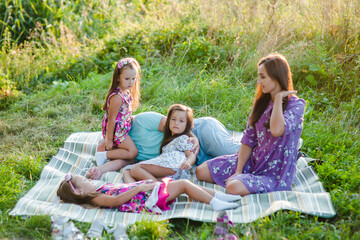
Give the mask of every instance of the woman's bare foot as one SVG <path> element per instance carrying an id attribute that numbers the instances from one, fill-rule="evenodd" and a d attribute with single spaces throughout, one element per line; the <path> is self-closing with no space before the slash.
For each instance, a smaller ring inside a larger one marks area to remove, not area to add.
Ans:
<path id="1" fill-rule="evenodd" d="M 93 180 L 97 180 L 101 177 L 102 173 L 100 169 L 98 168 L 100 167 L 93 167 L 89 169 L 86 174 L 86 177 Z"/>

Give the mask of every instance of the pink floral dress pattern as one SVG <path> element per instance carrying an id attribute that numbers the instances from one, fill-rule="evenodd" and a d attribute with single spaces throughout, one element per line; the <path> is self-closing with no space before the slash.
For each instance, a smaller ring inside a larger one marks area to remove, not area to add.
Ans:
<path id="1" fill-rule="evenodd" d="M 114 147 L 118 147 L 121 143 L 127 136 L 131 128 L 132 124 L 132 110 L 131 105 L 132 97 L 129 91 L 123 92 L 121 92 L 120 88 L 116 88 L 110 95 L 107 100 L 107 108 L 102 121 L 102 134 L 105 140 L 106 133 L 106 129 L 108 121 L 109 107 L 110 98 L 115 95 L 117 94 L 117 95 L 121 96 L 123 104 L 122 105 L 119 110 L 116 120 L 114 132 Z"/>
<path id="2" fill-rule="evenodd" d="M 140 192 L 136 195 L 129 201 L 117 207 L 118 210 L 124 212 L 132 212 L 137 213 L 144 212 L 152 212 L 151 210 L 146 208 L 145 205 L 146 200 L 148 199 L 151 193 L 151 191 L 147 191 L 149 192 Z M 120 183 L 116 184 L 110 183 L 102 185 L 101 187 L 97 189 L 97 192 L 100 192 L 104 194 L 116 196 L 128 191 L 133 188 L 145 182 L 147 183 L 151 183 L 154 181 L 150 180 L 146 180 L 144 181 L 140 181 L 133 183 Z"/>

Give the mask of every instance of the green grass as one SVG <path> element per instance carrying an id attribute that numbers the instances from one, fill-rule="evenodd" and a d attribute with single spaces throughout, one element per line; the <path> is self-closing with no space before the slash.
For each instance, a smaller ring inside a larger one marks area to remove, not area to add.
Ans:
<path id="1" fill-rule="evenodd" d="M 81 131 L 100 131 L 102 115 L 101 106 L 109 85 L 114 64 L 120 57 L 133 56 L 140 60 L 143 76 L 141 94 L 143 103 L 136 112 L 155 111 L 165 114 L 168 107 L 177 101 L 193 107 L 196 117 L 211 116 L 218 118 L 227 128 L 240 131 L 244 129 L 251 107 L 255 86 L 257 60 L 262 56 L 274 51 L 282 52 L 288 59 L 292 68 L 295 87 L 299 96 L 305 99 L 307 103 L 302 137 L 304 141 L 303 151 L 311 157 L 318 159 L 313 166 L 325 188 L 331 195 L 337 216 L 331 219 L 323 219 L 290 211 L 282 211 L 248 224 L 236 224 L 232 232 L 242 239 L 360 239 L 360 179 L 359 175 L 360 129 L 360 42 L 359 2 L 354 0 L 290 1 L 216 1 L 212 2 L 201 0 L 176 2 L 161 0 L 138 1 L 134 0 L 114 6 L 103 1 L 75 1 L 73 5 L 66 6 L 67 12 L 60 16 L 62 24 L 54 18 L 52 28 L 48 29 L 40 24 L 30 39 L 21 43 L 15 32 L 1 36 L 0 66 L 0 171 L 0 238 L 49 239 L 51 234 L 50 217 L 42 216 L 25 218 L 8 216 L 9 212 L 20 198 L 36 183 L 43 168 L 71 133 Z M 213 237 L 213 223 L 202 223 L 181 219 L 175 219 L 160 223 L 142 222 L 128 227 L 128 233 L 135 239 L 141 235 L 151 239 L 208 239 Z M 76 223 L 82 231 L 86 232 L 90 224 Z M 85 34 L 78 27 L 80 23 L 87 23 Z M 156 231 L 160 227 L 167 230 L 165 236 Z M 44 10 L 42 24 L 50 13 Z"/>

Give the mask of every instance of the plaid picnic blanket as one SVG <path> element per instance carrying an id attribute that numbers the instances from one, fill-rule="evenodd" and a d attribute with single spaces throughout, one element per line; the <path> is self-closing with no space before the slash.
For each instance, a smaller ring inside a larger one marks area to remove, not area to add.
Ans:
<path id="1" fill-rule="evenodd" d="M 9 215 L 52 215 L 65 216 L 77 221 L 90 222 L 97 218 L 101 218 L 106 224 L 113 225 L 117 223 L 132 224 L 144 218 L 148 220 L 160 221 L 172 218 L 187 218 L 198 221 L 215 222 L 218 214 L 210 205 L 194 201 L 185 195 L 181 195 L 171 206 L 170 210 L 166 211 L 161 215 L 130 213 L 120 212 L 114 209 L 93 208 L 88 210 L 80 205 L 60 203 L 56 193 L 58 187 L 66 173 L 85 175 L 86 171 L 94 165 L 97 144 L 101 136 L 101 132 L 78 132 L 70 135 L 64 145 L 44 168 L 36 185 L 20 199 Z M 243 198 L 237 209 L 227 211 L 230 220 L 236 223 L 246 223 L 271 214 L 282 209 L 297 211 L 308 214 L 328 218 L 336 216 L 329 193 L 325 191 L 317 175 L 308 163 L 314 159 L 301 157 L 297 160 L 297 171 L 296 178 L 292 186 L 292 191 L 286 191 L 249 195 Z M 117 183 L 122 181 L 122 172 L 110 172 L 105 174 L 97 181 L 99 185 L 110 182 Z M 192 176 L 190 180 L 197 184 L 222 192 L 226 189 L 216 185 L 197 180 L 192 170 Z M 234 131 L 234 136 L 239 134 Z"/>

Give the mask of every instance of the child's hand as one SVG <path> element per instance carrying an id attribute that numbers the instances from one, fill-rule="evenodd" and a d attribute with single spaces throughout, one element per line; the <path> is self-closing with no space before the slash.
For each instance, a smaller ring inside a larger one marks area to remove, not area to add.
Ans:
<path id="1" fill-rule="evenodd" d="M 194 145 L 193 146 L 190 151 L 194 153 L 197 153 L 199 149 L 199 142 L 197 138 L 193 137 L 189 137 L 188 142 L 189 144 L 190 142 Z"/>
<path id="2" fill-rule="evenodd" d="M 156 183 L 143 183 L 138 186 L 136 187 L 138 188 L 140 192 L 147 192 L 151 190 L 155 187 Z"/>
<path id="3" fill-rule="evenodd" d="M 188 161 L 184 161 L 183 163 L 182 161 L 180 168 L 183 170 L 188 170 L 192 167 L 192 163 L 191 165 Z"/>
<path id="4" fill-rule="evenodd" d="M 105 151 L 107 151 L 112 150 L 113 146 L 113 141 L 111 140 L 107 140 L 106 138 L 105 143 Z"/>

